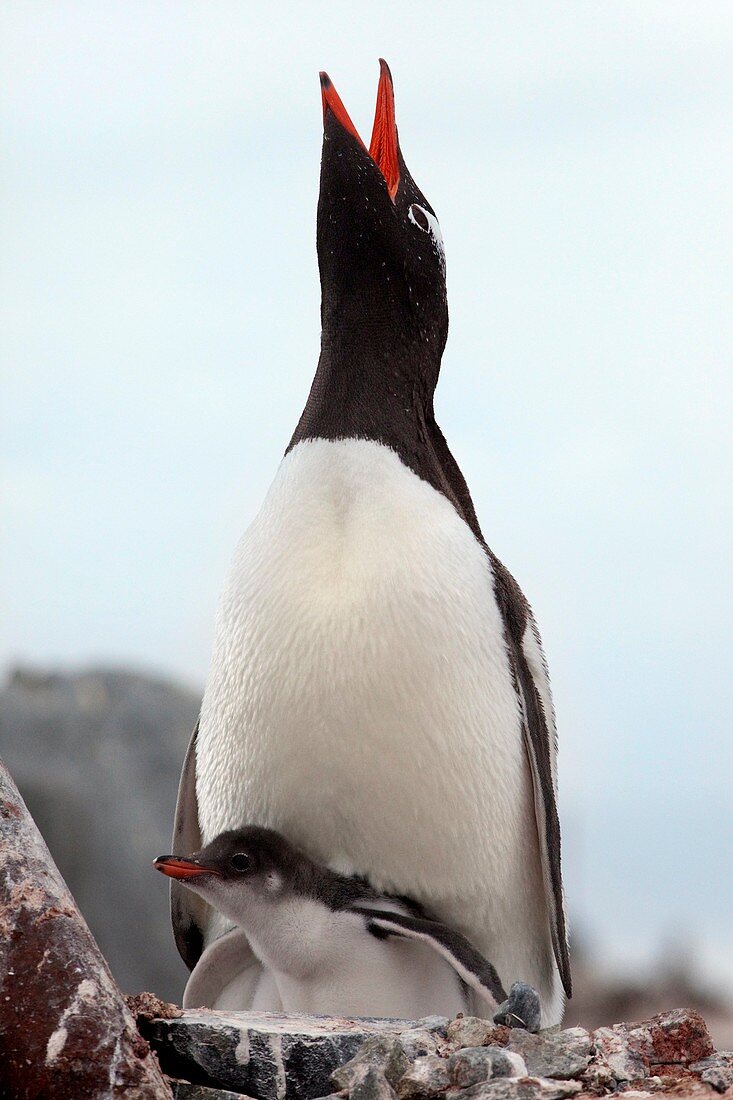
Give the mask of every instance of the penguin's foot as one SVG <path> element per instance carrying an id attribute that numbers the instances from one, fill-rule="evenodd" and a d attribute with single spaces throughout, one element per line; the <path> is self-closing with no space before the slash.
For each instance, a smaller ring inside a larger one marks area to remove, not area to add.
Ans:
<path id="1" fill-rule="evenodd" d="M 540 1027 L 541 1013 L 540 998 L 536 990 L 528 984 L 520 981 L 514 983 L 511 987 L 508 999 L 499 1006 L 493 1018 L 495 1023 L 502 1024 L 512 1028 L 523 1028 L 532 1033 L 538 1032 Z"/>

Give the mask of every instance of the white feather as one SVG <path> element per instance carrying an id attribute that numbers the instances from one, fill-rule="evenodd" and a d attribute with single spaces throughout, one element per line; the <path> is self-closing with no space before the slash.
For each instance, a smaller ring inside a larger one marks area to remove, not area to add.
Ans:
<path id="1" fill-rule="evenodd" d="M 212 664 L 202 709 L 197 755 L 197 791 L 204 844 L 223 830 L 254 822 L 277 829 L 319 860 L 367 874 L 377 888 L 406 893 L 429 905 L 438 917 L 464 933 L 495 966 L 506 988 L 521 978 L 541 992 L 545 1024 L 557 1023 L 563 1004 L 552 954 L 535 822 L 531 781 L 488 557 L 448 500 L 407 468 L 390 448 L 365 440 L 315 441 L 300 442 L 283 462 L 261 510 L 241 542 L 221 602 Z"/>

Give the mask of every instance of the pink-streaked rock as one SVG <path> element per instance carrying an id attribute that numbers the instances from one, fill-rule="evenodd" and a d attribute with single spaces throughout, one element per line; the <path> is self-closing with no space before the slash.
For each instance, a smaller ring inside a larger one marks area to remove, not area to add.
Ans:
<path id="1" fill-rule="evenodd" d="M 714 1051 L 714 1046 L 705 1022 L 698 1012 L 686 1009 L 679 1009 L 654 1016 L 645 1026 L 649 1033 L 650 1049 L 649 1062 L 688 1065 L 711 1055 Z"/>
<path id="2" fill-rule="evenodd" d="M 3 1095 L 92 1100 L 121 1097 L 131 1100 L 170 1100 L 172 1094 L 145 1040 L 139 1034 L 127 1005 L 5 766 L 0 761 L 0 1046 Z"/>
<path id="3" fill-rule="evenodd" d="M 607 1067 L 618 1081 L 636 1081 L 651 1075 L 666 1076 L 674 1075 L 674 1067 L 685 1067 L 712 1054 L 715 1049 L 703 1018 L 695 1010 L 677 1009 L 653 1017 L 649 1020 L 636 1024 L 621 1024 L 595 1029 L 594 1040 L 597 1064 Z"/>
<path id="4" fill-rule="evenodd" d="M 624 1027 L 598 1027 L 594 1033 L 595 1067 L 600 1073 L 619 1082 L 639 1080 L 648 1075 L 649 1064 L 635 1047 L 630 1044 L 628 1035 Z"/>

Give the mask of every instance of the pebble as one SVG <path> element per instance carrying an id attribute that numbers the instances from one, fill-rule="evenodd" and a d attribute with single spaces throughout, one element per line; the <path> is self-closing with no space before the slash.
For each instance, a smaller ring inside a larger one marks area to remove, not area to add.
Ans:
<path id="1" fill-rule="evenodd" d="M 452 1086 L 461 1089 L 467 1088 L 475 1084 L 489 1080 L 493 1074 L 493 1057 L 492 1052 L 494 1048 L 481 1046 L 464 1048 L 450 1055 L 447 1061 L 447 1072 Z"/>
<path id="2" fill-rule="evenodd" d="M 438 1049 L 438 1038 L 435 1033 L 423 1027 L 419 1026 L 400 1033 L 399 1040 L 407 1057 L 411 1061 L 423 1056 L 436 1053 Z"/>
<path id="3" fill-rule="evenodd" d="M 395 1036 L 383 1035 L 376 1035 L 370 1037 L 362 1044 L 353 1058 L 337 1069 L 331 1075 L 331 1081 L 337 1088 L 353 1090 L 355 1081 L 361 1077 L 361 1067 L 365 1065 L 375 1067 L 381 1071 L 389 1085 L 393 1088 L 407 1071 L 410 1063 L 399 1039 Z"/>
<path id="4" fill-rule="evenodd" d="M 511 1033 L 509 1029 L 501 1025 L 497 1025 L 488 1020 L 470 1016 L 457 1017 L 447 1025 L 447 1039 L 458 1048 L 478 1047 L 491 1043 L 504 1044 Z"/>
<path id="5" fill-rule="evenodd" d="M 515 1029 L 511 1031 L 507 1049 L 516 1052 L 523 1057 L 530 1075 L 538 1077 L 564 1079 L 579 1077 L 588 1067 L 591 1057 L 593 1046 L 590 1035 L 584 1028 L 576 1027 L 561 1031 L 542 1032 L 536 1035 L 521 1029 Z"/>
<path id="6" fill-rule="evenodd" d="M 443 1095 L 450 1084 L 448 1065 L 447 1061 L 433 1054 L 417 1058 L 397 1084 L 396 1091 L 399 1100 L 429 1100 Z"/>
<path id="7" fill-rule="evenodd" d="M 384 1073 L 376 1065 L 362 1064 L 356 1074 L 350 1087 L 350 1100 L 395 1100 L 395 1092 Z"/>
<path id="8" fill-rule="evenodd" d="M 483 1049 L 491 1051 L 492 1061 L 492 1078 L 515 1078 L 528 1076 L 528 1068 L 522 1056 L 515 1052 L 496 1046 L 489 1046 Z"/>
<path id="9" fill-rule="evenodd" d="M 733 1052 L 721 1051 L 696 1062 L 689 1067 L 693 1071 L 700 1074 L 702 1081 L 711 1086 L 718 1092 L 724 1092 L 728 1089 L 733 1089 Z"/>
<path id="10" fill-rule="evenodd" d="M 583 1089 L 578 1081 L 562 1081 L 531 1077 L 524 1077 L 515 1079 L 507 1078 L 492 1079 L 464 1090 L 458 1090 L 449 1094 L 451 1100 L 560 1100 L 577 1095 Z"/>

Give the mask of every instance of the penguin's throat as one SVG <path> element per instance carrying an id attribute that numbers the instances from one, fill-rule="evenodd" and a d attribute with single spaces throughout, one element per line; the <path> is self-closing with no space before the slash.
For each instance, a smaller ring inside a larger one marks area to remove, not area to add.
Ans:
<path id="1" fill-rule="evenodd" d="M 411 435 L 415 425 L 432 412 L 432 401 L 439 365 L 427 364 L 420 358 L 397 350 L 356 344 L 333 344 L 325 340 L 316 373 L 300 427 L 307 425 L 307 435 L 326 438 L 361 438 L 384 439 L 384 431 L 389 429 L 400 437 Z"/>

